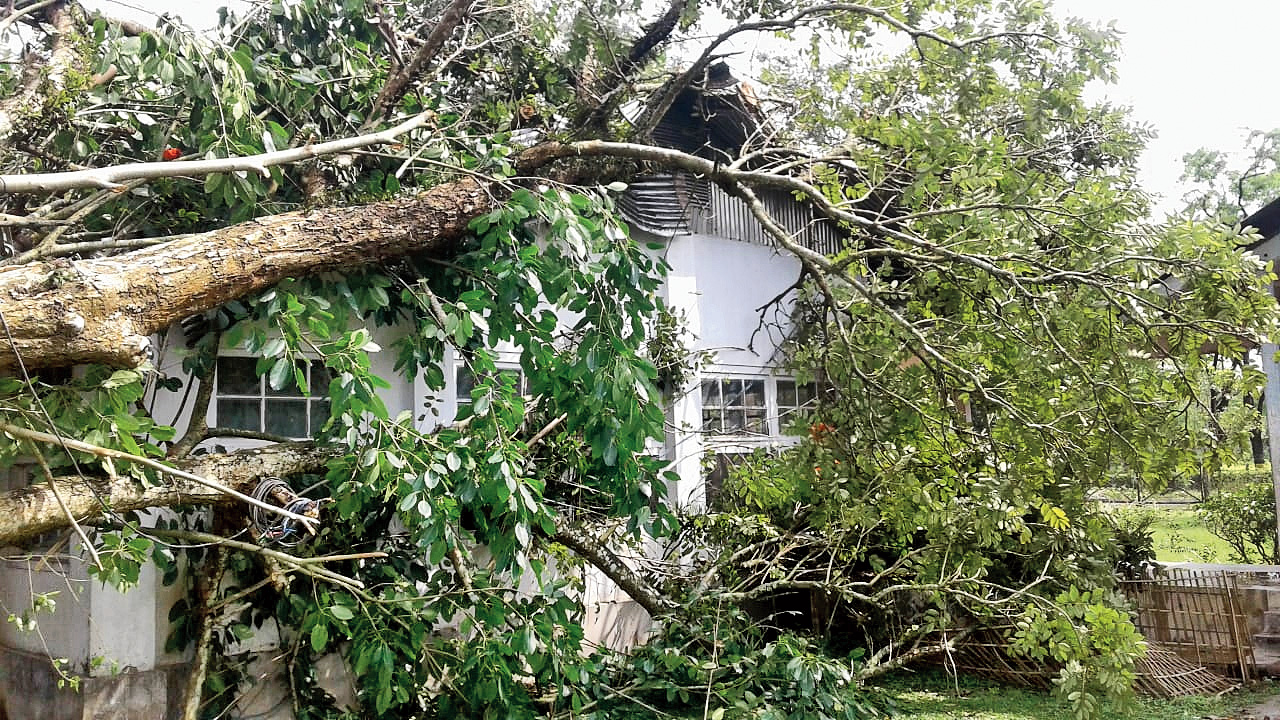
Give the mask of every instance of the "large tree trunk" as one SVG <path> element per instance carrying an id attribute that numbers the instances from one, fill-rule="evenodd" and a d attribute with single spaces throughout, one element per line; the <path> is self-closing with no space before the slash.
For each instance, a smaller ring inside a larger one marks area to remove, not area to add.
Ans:
<path id="1" fill-rule="evenodd" d="M 0 269 L 0 317 L 5 322 L 0 335 L 0 373 L 15 369 L 19 356 L 28 368 L 93 363 L 132 367 L 147 359 L 151 336 L 182 318 L 269 287 L 283 279 L 376 262 L 414 252 L 448 252 L 464 234 L 471 219 L 492 207 L 490 188 L 468 178 L 434 187 L 416 196 L 359 206 L 329 208 L 271 216 L 109 258 L 24 264 Z"/>
<path id="2" fill-rule="evenodd" d="M 55 478 L 57 493 L 45 481 L 37 481 L 31 486 L 0 495 L 0 545 L 12 545 L 42 533 L 70 525 L 67 515 L 58 504 L 58 494 L 77 521 L 86 521 L 102 516 L 106 508 L 119 512 L 185 504 L 207 504 L 235 502 L 235 498 L 194 482 L 166 478 L 163 483 L 147 487 L 131 477 L 106 478 L 66 476 Z M 250 493 L 259 478 L 271 476 L 282 477 L 298 473 L 323 471 L 328 461 L 342 454 L 344 447 L 320 446 L 307 442 L 277 444 L 263 448 L 226 453 L 201 455 L 173 462 L 173 466 L 193 474 L 214 479 L 241 492 Z"/>

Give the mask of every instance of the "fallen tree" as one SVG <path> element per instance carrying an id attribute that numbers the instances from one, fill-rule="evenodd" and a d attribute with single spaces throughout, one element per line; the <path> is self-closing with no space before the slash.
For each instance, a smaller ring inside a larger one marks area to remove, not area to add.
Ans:
<path id="1" fill-rule="evenodd" d="M 356 12 L 347 3 L 266 3 L 205 39 L 166 23 L 149 33 L 105 19 L 90 27 L 71 1 L 17 3 L 1 32 L 24 26 L 45 41 L 10 67 L 15 94 L 0 106 L 0 215 L 5 259 L 0 274 L 0 461 L 32 470 L 32 486 L 0 495 L 0 540 L 14 544 L 56 527 L 72 528 L 89 548 L 124 537 L 137 560 L 180 540 L 224 545 L 198 573 L 188 637 L 199 657 L 185 712 L 225 700 L 201 690 L 204 674 L 235 671 L 216 626 L 227 552 L 266 557 L 236 580 L 242 602 L 307 638 L 286 652 L 297 704 L 319 712 L 329 704 L 309 675 L 313 659 L 339 646 L 356 672 L 363 712 L 379 715 L 606 712 L 631 703 L 764 708 L 837 716 L 861 680 L 950 646 L 955 632 L 1022 607 L 1086 606 L 1112 624 L 1114 648 L 1071 645 L 1072 657 L 1102 654 L 1108 692 L 1120 692 L 1135 646 L 1106 591 L 1105 528 L 1082 500 L 1088 483 L 1109 472 L 1135 472 L 1157 483 L 1191 462 L 1185 415 L 1201 404 L 1201 347 L 1229 348 L 1274 318 L 1262 265 L 1237 253 L 1232 231 L 1194 224 L 1149 225 L 1132 170 L 1141 137 L 1117 111 L 1081 100 L 1083 83 L 1108 74 L 1113 34 L 992 2 L 892 7 L 843 3 L 761 9 L 720 4 L 742 22 L 714 37 L 679 70 L 660 61 L 693 27 L 699 5 L 673 1 L 652 16 L 558 4 L 539 14 L 523 3 L 411 2 Z M 623 562 L 615 547 L 671 537 L 679 522 L 665 502 L 664 464 L 646 451 L 664 432 L 655 365 L 681 367 L 688 357 L 651 358 L 644 326 L 657 311 L 664 266 L 629 241 L 613 202 L 625 182 L 652 172 L 713 183 L 741 203 L 778 248 L 802 262 L 793 364 L 827 386 L 807 443 L 732 487 L 748 512 L 682 523 L 676 563 Z M 252 355 L 268 389 L 328 393 L 315 445 L 205 425 L 218 356 L 229 348 Z M 629 659 L 584 655 L 573 580 L 541 573 L 550 558 L 595 566 L 652 614 L 669 617 L 664 636 Z M 275 576 L 273 562 L 307 568 L 309 560 L 228 536 L 254 524 L 238 494 L 299 473 L 325 502 L 323 520 L 305 548 L 326 563 L 292 587 Z M 776 57 L 763 95 L 715 64 L 734 36 L 805 28 L 861 52 L 887 31 L 911 40 L 908 52 L 852 69 L 808 54 Z M 836 663 L 799 633 L 770 634 L 739 607 L 804 592 L 850 605 L 866 663 Z M 452 353 L 477 381 L 457 422 L 430 432 L 386 409 L 369 355 L 394 352 L 401 377 L 443 389 L 442 361 Z M 767 196 L 788 198 L 841 232 L 837 253 L 818 253 L 770 209 Z M 127 520 L 128 510 L 216 504 L 210 526 L 150 529 Z M 158 387 L 184 391 L 189 427 L 170 427 L 148 412 Z M 498 374 L 494 346 L 516 346 L 533 401 Z M 1031 622 L 1028 645 L 1044 630 L 1088 636 L 1075 614 Z M 148 363 L 181 339 L 184 375 L 163 377 Z M 1086 710 L 1095 689 L 1083 672 L 1063 681 Z M 278 444 L 248 452 L 210 447 L 227 436 Z M 451 641 L 434 636 L 439 617 L 459 617 L 467 631 Z M 395 347 L 378 348 L 371 329 L 396 327 Z M 309 361 L 333 378 L 325 388 L 308 387 Z M 535 598 L 512 591 L 530 573 L 542 584 Z M 550 309 L 583 319 L 568 336 Z M 31 83 L 46 62 L 52 84 Z"/>

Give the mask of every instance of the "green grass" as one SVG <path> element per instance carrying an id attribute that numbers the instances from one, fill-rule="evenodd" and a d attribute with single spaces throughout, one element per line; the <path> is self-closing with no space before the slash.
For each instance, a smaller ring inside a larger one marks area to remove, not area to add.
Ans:
<path id="1" fill-rule="evenodd" d="M 921 720 L 1038 720 L 1045 718 L 1069 719 L 1072 715 L 1068 705 L 1047 693 L 1001 686 L 989 681 L 969 677 L 951 678 L 939 671 L 898 674 L 885 682 L 883 688 L 894 701 L 901 716 Z M 1259 684 L 1247 690 L 1222 697 L 1191 697 L 1168 700 L 1141 699 L 1127 712 L 1114 706 L 1104 706 L 1101 717 L 1111 720 L 1191 720 L 1208 717 L 1230 717 L 1280 691 L 1274 684 Z"/>
<path id="2" fill-rule="evenodd" d="M 1193 506 L 1183 508 L 1155 507 L 1153 511 L 1157 519 L 1152 528 L 1158 560 L 1169 562 L 1185 562 L 1228 563 L 1240 561 L 1232 557 L 1232 550 L 1225 541 L 1209 532 L 1200 521 Z"/>
<path id="3" fill-rule="evenodd" d="M 1147 513 L 1156 519 L 1152 527 L 1154 546 L 1158 560 L 1165 562 L 1228 563 L 1238 562 L 1226 542 L 1209 532 L 1202 524 L 1193 505 L 1170 506 L 1166 505 L 1117 505 L 1110 505 L 1112 511 L 1124 513 Z"/>

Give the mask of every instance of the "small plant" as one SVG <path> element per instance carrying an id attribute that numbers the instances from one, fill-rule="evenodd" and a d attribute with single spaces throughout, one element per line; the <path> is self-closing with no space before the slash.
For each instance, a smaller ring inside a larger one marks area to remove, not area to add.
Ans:
<path id="1" fill-rule="evenodd" d="M 1155 565 L 1156 555 L 1153 528 L 1157 517 L 1149 511 L 1129 511 L 1116 513 L 1112 518 L 1118 555 L 1116 562 L 1116 573 L 1127 579 L 1139 579 L 1146 575 L 1148 569 Z"/>
<path id="2" fill-rule="evenodd" d="M 1098 717 L 1102 698 L 1109 698 L 1127 709 L 1135 698 L 1132 688 L 1135 660 L 1145 652 L 1146 644 L 1130 619 L 1119 597 L 1104 589 L 1081 592 L 1073 586 L 1055 598 L 1052 604 L 1030 605 L 1017 623 L 1010 647 L 1011 654 L 1059 664 L 1061 672 L 1054 682 L 1056 692 L 1068 702 L 1076 720 Z"/>

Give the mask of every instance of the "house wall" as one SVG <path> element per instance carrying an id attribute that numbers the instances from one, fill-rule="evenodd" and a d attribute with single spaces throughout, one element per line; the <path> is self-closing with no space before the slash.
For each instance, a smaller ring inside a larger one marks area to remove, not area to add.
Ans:
<path id="1" fill-rule="evenodd" d="M 685 235 L 663 238 L 636 232 L 638 242 L 659 244 L 657 251 L 672 267 L 661 294 L 671 307 L 685 315 L 693 350 L 714 352 L 714 358 L 688 386 L 674 391 L 667 401 L 668 434 L 662 451 L 681 478 L 669 495 L 683 506 L 703 505 L 703 457 L 707 451 L 740 450 L 780 442 L 778 436 L 713 437 L 702 434 L 701 377 L 768 377 L 780 360 L 776 348 L 788 326 L 788 301 L 768 310 L 762 326 L 760 308 L 772 301 L 798 278 L 799 262 L 770 248 L 706 235 Z M 11 611 L 29 605 L 31 592 L 60 591 L 56 613 L 42 617 L 41 635 L 17 632 L 11 624 L 0 625 L 0 648 L 0 661 L 20 664 L 25 657 L 68 657 L 70 670 L 94 680 L 94 694 L 75 701 L 51 699 L 60 709 L 49 717 L 98 717 L 100 699 L 127 695 L 143 717 L 163 717 L 165 704 L 180 691 L 184 654 L 163 651 L 169 629 L 168 612 L 183 590 L 162 585 L 153 567 L 145 567 L 137 587 L 124 595 L 86 578 L 82 563 L 73 559 L 52 568 L 37 568 L 31 563 L 0 563 L 0 601 Z M 394 372 L 393 344 L 400 329 L 380 329 L 373 337 L 385 350 L 370 357 L 374 372 L 391 381 L 392 387 L 381 394 L 391 414 L 411 410 L 423 430 L 452 420 L 456 407 L 456 357 L 446 357 L 446 387 L 432 394 L 420 377 L 406 382 Z M 588 572 L 584 580 L 585 628 L 590 641 L 622 650 L 644 639 L 652 625 L 646 613 L 599 572 Z M 156 388 L 148 396 L 148 407 L 156 421 L 186 427 L 196 387 L 174 392 Z M 161 342 L 156 365 L 161 375 L 182 375 L 183 337 L 176 326 Z M 18 684 L 17 674 L 0 683 L 0 693 L 12 698 L 31 692 L 46 693 L 54 684 L 48 671 L 40 671 Z M 231 449 L 261 444 L 250 440 L 218 439 L 215 444 Z M 517 358 L 513 347 L 500 347 L 499 359 L 513 365 Z M 245 697 L 258 710 L 273 704 L 263 697 Z M 216 401 L 205 420 L 216 426 Z M 263 682 L 261 692 L 278 690 L 273 683 Z M 91 665 L 94 657 L 108 661 L 96 670 Z M 271 643 L 266 639 L 254 647 L 265 651 Z M 111 677 L 112 666 L 128 672 Z"/>
<path id="2" fill-rule="evenodd" d="M 704 455 L 709 451 L 741 451 L 787 441 L 780 437 L 716 436 L 703 434 L 701 379 L 720 377 L 768 377 L 783 363 L 778 349 L 790 328 L 791 297 L 770 305 L 799 278 L 800 261 L 767 246 L 744 243 L 710 235 L 688 234 L 665 238 L 633 232 L 639 243 L 661 242 L 670 271 L 662 292 L 669 307 L 685 316 L 693 350 L 713 352 L 713 356 L 689 385 L 672 393 L 667 410 L 666 456 L 681 479 L 669 495 L 680 506 L 695 507 L 705 505 L 704 482 Z"/>

